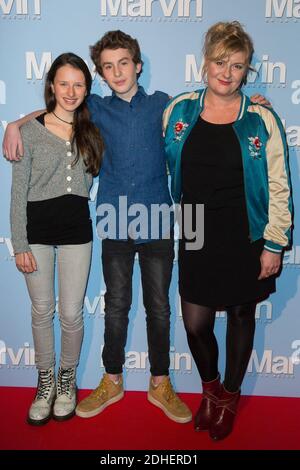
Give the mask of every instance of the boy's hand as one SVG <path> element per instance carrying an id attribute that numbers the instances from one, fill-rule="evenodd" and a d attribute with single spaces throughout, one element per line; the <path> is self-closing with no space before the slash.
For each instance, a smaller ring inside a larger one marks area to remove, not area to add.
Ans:
<path id="1" fill-rule="evenodd" d="M 19 160 L 23 155 L 23 144 L 18 124 L 14 123 L 8 123 L 4 136 L 2 147 L 3 152 L 3 156 L 8 160 L 12 161 L 13 160 Z"/>
<path id="2" fill-rule="evenodd" d="M 250 98 L 253 103 L 261 104 L 262 105 L 272 108 L 271 102 L 267 100 L 263 95 L 259 94 L 256 94 L 250 97 Z"/>

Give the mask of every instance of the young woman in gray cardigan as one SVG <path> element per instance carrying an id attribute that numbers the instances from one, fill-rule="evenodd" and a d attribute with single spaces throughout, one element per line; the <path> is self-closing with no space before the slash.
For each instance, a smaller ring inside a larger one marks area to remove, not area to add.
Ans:
<path id="1" fill-rule="evenodd" d="M 19 161 L 13 162 L 13 170 L 11 204 L 11 222 L 12 240 L 17 268 L 24 274 L 32 306 L 32 328 L 38 377 L 37 393 L 29 411 L 27 420 L 30 424 L 39 425 L 46 423 L 52 415 L 57 420 L 64 420 L 73 416 L 76 405 L 76 369 L 79 359 L 83 333 L 82 307 L 90 265 L 92 241 L 92 229 L 88 205 L 89 191 L 93 178 L 99 171 L 103 148 L 102 140 L 97 129 L 91 122 L 85 100 L 91 89 L 91 75 L 84 61 L 73 53 L 66 53 L 59 56 L 53 63 L 47 75 L 45 87 L 45 99 L 47 112 L 27 122 L 21 129 L 24 146 L 24 157 Z M 58 274 L 59 313 L 61 328 L 61 348 L 60 365 L 56 384 L 54 369 L 55 363 L 53 320 L 55 309 L 54 274 L 56 257 Z"/>

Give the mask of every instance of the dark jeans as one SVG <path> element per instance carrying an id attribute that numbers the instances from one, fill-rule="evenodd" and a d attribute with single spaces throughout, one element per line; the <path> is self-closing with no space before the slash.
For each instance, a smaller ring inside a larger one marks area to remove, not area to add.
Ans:
<path id="1" fill-rule="evenodd" d="M 173 239 L 167 240 L 159 240 L 146 243 L 136 244 L 132 241 L 102 240 L 102 251 L 103 273 L 106 285 L 105 304 L 105 320 L 104 347 L 102 357 L 106 372 L 112 374 L 122 374 L 122 367 L 125 361 L 125 348 L 127 336 L 128 316 L 132 300 L 132 279 L 134 260 L 136 252 L 139 256 L 143 293 L 143 300 L 146 312 L 146 316 L 149 362 L 150 362 L 150 371 L 153 376 L 168 375 L 170 361 L 169 357 L 170 341 L 169 337 L 170 329 L 170 309 L 168 296 L 174 257 L 174 244 Z"/>

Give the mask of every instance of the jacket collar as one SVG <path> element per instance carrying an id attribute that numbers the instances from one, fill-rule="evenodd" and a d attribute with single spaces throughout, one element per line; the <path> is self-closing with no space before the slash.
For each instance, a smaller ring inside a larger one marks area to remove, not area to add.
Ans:
<path id="1" fill-rule="evenodd" d="M 241 120 L 244 116 L 250 103 L 250 100 L 248 96 L 246 96 L 241 90 L 239 91 L 241 98 L 241 102 L 239 111 L 237 119 L 237 121 Z M 207 88 L 199 90 L 199 102 L 200 114 L 202 111 L 204 106 L 204 102 L 207 91 Z"/>

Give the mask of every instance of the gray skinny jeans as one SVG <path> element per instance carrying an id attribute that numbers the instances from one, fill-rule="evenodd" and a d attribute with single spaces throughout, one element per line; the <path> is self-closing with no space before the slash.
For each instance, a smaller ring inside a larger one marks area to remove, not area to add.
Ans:
<path id="1" fill-rule="evenodd" d="M 55 295 L 54 286 L 55 256 L 57 261 L 59 308 L 59 316 L 61 328 L 61 350 L 60 367 L 65 368 L 77 367 L 79 359 L 83 335 L 83 321 L 82 314 L 84 297 L 89 273 L 91 257 L 92 241 L 86 244 L 53 246 L 49 245 L 34 244 L 30 246 L 37 263 L 37 272 L 24 274 L 32 305 L 32 329 L 35 351 L 35 361 L 38 369 L 47 369 L 55 365 L 54 335 L 53 320 L 55 310 Z"/>

